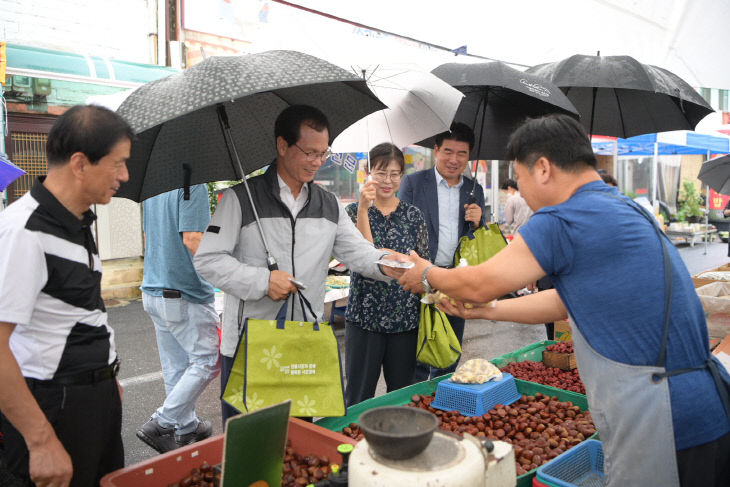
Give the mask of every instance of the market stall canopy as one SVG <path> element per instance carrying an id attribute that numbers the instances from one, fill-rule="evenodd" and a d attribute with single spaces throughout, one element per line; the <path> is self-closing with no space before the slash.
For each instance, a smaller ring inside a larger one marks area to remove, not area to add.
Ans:
<path id="1" fill-rule="evenodd" d="M 161 66 L 144 64 L 112 59 L 102 57 L 15 44 L 7 44 L 7 74 L 22 77 L 74 81 L 121 87 L 135 87 L 151 81 L 166 77 L 179 71 L 172 68 Z"/>
<path id="2" fill-rule="evenodd" d="M 605 54 L 629 53 L 642 62 L 664 67 L 696 87 L 730 89 L 730 63 L 724 62 L 726 48 L 730 43 L 730 30 L 727 25 L 730 14 L 730 3 L 726 0 L 673 0 L 651 1 L 619 0 L 561 0 L 557 9 L 542 0 L 521 0 L 517 2 L 475 2 L 471 0 L 452 0 L 445 9 L 443 2 L 435 0 L 421 0 L 415 10 L 412 2 L 395 2 L 391 0 L 371 0 L 364 9 L 362 2 L 348 2 L 340 0 L 298 0 L 297 4 L 418 40 L 454 48 L 467 44 L 467 52 L 526 66 L 559 60 L 577 52 L 592 54 L 600 51 Z M 325 48 L 346 52 L 349 48 L 347 36 L 342 34 L 333 39 L 332 31 L 316 25 L 308 26 L 302 19 L 316 16 L 301 11 L 296 18 L 287 11 L 296 10 L 271 1 L 269 24 L 277 24 L 280 18 L 291 16 L 290 26 L 297 38 L 305 37 Z M 349 26 L 351 35 L 369 36 L 372 45 L 384 43 L 388 35 Z M 424 50 L 416 44 L 411 51 L 417 53 Z M 401 44 L 408 44 L 408 39 L 401 39 Z M 390 62 L 385 57 L 380 62 Z"/>
<path id="3" fill-rule="evenodd" d="M 655 144 L 657 144 L 657 155 L 725 154 L 730 153 L 730 137 L 716 136 L 689 131 L 680 130 L 667 132 L 647 134 L 629 138 L 619 138 L 615 139 L 595 137 L 592 142 L 594 152 L 599 155 L 640 156 L 651 156 L 655 154 Z"/>

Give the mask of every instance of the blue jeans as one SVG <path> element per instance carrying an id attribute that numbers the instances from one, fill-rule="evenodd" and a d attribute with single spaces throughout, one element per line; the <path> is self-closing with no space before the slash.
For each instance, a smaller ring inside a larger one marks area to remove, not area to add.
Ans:
<path id="1" fill-rule="evenodd" d="M 219 373 L 219 341 L 218 332 L 219 320 L 213 304 L 198 304 L 189 302 L 182 298 L 164 298 L 143 293 L 143 306 L 155 325 L 156 334 L 166 393 L 166 400 L 153 416 L 162 427 L 174 427 L 177 434 L 185 434 L 196 430 L 199 421 L 195 413 L 195 405 L 199 396 L 205 388 Z"/>

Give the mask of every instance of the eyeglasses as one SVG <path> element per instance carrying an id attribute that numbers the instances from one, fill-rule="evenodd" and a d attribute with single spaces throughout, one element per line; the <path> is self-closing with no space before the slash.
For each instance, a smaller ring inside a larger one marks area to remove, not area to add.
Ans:
<path id="1" fill-rule="evenodd" d="M 397 182 L 401 180 L 402 174 L 401 172 L 393 173 L 388 174 L 383 172 L 372 172 L 372 179 L 377 182 L 384 182 L 389 179 L 392 182 Z"/>
<path id="2" fill-rule="evenodd" d="M 325 161 L 329 158 L 332 153 L 331 149 L 329 147 L 325 152 L 321 152 L 312 151 L 308 152 L 299 147 L 297 143 L 293 143 L 305 156 L 307 162 L 312 162 L 318 159 Z"/>

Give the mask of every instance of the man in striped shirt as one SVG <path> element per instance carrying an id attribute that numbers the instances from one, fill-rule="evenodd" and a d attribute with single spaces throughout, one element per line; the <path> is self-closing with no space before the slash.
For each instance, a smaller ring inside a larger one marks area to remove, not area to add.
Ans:
<path id="1" fill-rule="evenodd" d="M 96 486 L 103 475 L 124 465 L 121 435 L 121 393 L 116 380 L 118 364 L 113 331 L 107 324 L 107 314 L 101 296 L 101 264 L 90 227 L 95 219 L 91 204 L 108 202 L 128 176 L 126 162 L 130 154 L 132 130 L 116 113 L 97 106 L 75 106 L 56 121 L 47 139 L 48 175 L 36 182 L 30 192 L 0 213 L 0 387 L 0 405 L 7 467 L 23 481 L 32 480 L 38 486 Z"/>

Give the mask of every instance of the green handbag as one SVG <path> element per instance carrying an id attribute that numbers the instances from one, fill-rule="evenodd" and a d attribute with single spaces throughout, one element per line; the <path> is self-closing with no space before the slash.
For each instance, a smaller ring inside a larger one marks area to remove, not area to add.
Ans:
<path id="1" fill-rule="evenodd" d="M 338 345 L 331 326 L 327 323 L 296 321 L 286 321 L 287 301 L 273 320 L 246 318 L 244 331 L 238 346 L 230 375 L 222 399 L 240 411 L 251 411 L 287 400 L 292 400 L 291 415 L 300 417 L 319 416 L 344 416 L 345 410 L 341 365 Z M 306 310 L 314 317 L 311 306 L 301 292 L 296 293 L 299 298 L 305 320 L 307 315 Z"/>
<path id="2" fill-rule="evenodd" d="M 462 350 L 458 339 L 451 326 L 445 313 L 433 304 L 420 303 L 420 318 L 416 357 L 417 361 L 442 369 L 454 364 L 461 356 Z"/>
<path id="3" fill-rule="evenodd" d="M 454 262 L 454 266 L 459 265 L 460 259 L 464 258 L 470 266 L 478 265 L 495 255 L 507 245 L 507 243 L 499 228 L 498 224 L 492 223 L 481 226 L 470 235 L 466 235 L 460 238 L 455 255 Z"/>

